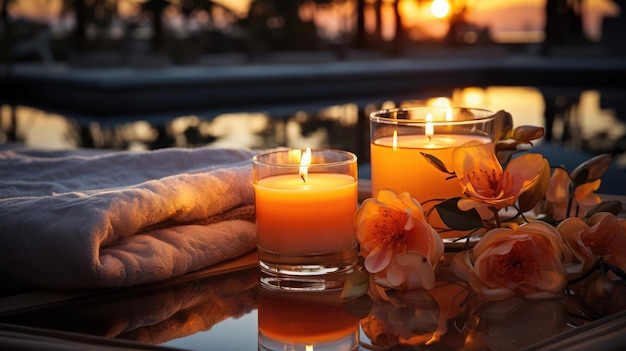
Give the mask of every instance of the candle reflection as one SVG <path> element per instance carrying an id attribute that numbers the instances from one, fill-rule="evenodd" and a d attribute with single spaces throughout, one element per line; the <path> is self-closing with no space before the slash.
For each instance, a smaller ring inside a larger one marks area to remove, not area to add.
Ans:
<path id="1" fill-rule="evenodd" d="M 310 295 L 275 295 L 263 290 L 259 296 L 258 312 L 259 350 L 353 350 L 358 346 L 358 319 L 350 314 L 339 302 L 338 296 L 329 294 L 318 294 L 314 298 Z"/>

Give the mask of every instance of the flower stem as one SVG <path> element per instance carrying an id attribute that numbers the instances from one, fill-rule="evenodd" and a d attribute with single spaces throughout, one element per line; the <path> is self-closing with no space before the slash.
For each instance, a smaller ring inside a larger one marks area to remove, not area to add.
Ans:
<path id="1" fill-rule="evenodd" d="M 499 210 L 495 208 L 491 207 L 489 207 L 494 214 L 494 218 L 496 222 L 496 226 L 497 228 L 501 228 L 501 220 L 499 216 Z"/>
<path id="2" fill-rule="evenodd" d="M 569 190 L 568 203 L 567 208 L 566 217 L 569 217 L 572 208 L 574 196 L 574 187 L 573 182 L 571 185 L 570 183 Z"/>

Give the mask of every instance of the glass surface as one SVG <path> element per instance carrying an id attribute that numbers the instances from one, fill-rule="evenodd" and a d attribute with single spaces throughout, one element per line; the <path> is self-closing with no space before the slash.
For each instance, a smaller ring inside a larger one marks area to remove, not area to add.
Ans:
<path id="1" fill-rule="evenodd" d="M 529 300 L 517 297 L 497 302 L 481 302 L 464 284 L 451 280 L 448 263 L 452 254 L 446 254 L 446 260 L 440 265 L 437 276 L 443 278 L 432 291 L 421 290 L 393 293 L 391 301 L 380 301 L 365 297 L 341 304 L 336 292 L 289 294 L 261 289 L 258 280 L 258 268 L 251 268 L 220 275 L 132 288 L 90 292 L 85 297 L 19 311 L 1 313 L 0 322 L 50 329 L 192 350 L 259 350 L 260 327 L 276 339 L 291 345 L 304 341 L 330 342 L 343 339 L 343 345 L 352 345 L 358 335 L 358 350 L 380 349 L 394 346 L 401 349 L 466 350 L 519 350 L 536 343 L 554 344 L 582 338 L 580 347 L 590 343 L 601 349 L 609 345 L 615 348 L 623 345 L 623 329 L 626 325 L 626 286 L 617 287 L 612 296 L 590 300 L 589 292 L 593 279 L 571 286 L 576 294 L 548 300 Z"/>

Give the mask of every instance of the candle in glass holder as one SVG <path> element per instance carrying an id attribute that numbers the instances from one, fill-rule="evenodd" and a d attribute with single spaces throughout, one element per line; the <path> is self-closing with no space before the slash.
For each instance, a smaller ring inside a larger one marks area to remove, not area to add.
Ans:
<path id="1" fill-rule="evenodd" d="M 370 149 L 371 153 L 372 196 L 376 196 L 381 189 L 388 188 L 398 192 L 407 191 L 428 210 L 443 200 L 462 196 L 462 189 L 457 179 L 443 172 L 429 162 L 423 154 L 429 154 L 440 159 L 448 170 L 452 171 L 452 154 L 455 148 L 468 142 L 493 143 L 493 114 L 487 110 L 464 108 L 440 107 L 408 107 L 374 112 L 370 115 L 371 135 Z M 431 224 L 439 229 L 445 227 L 435 212 L 431 218 Z M 442 233 L 442 237 L 454 237 L 459 233 Z"/>
<path id="2" fill-rule="evenodd" d="M 278 288 L 303 289 L 326 289 L 339 284 L 329 275 L 350 272 L 356 262 L 356 244 L 354 234 L 354 218 L 358 200 L 356 156 L 348 152 L 333 150 L 281 150 L 255 156 L 253 160 L 258 252 L 261 271 L 265 275 L 260 282 Z"/>
<path id="3" fill-rule="evenodd" d="M 392 137 L 385 137 L 377 139 L 371 143 L 371 157 L 373 166 L 372 171 L 372 193 L 375 194 L 383 188 L 390 188 L 398 192 L 407 191 L 413 195 L 420 203 L 434 199 L 447 199 L 453 197 L 461 196 L 461 187 L 456 179 L 448 179 L 450 175 L 440 171 L 431 164 L 421 153 L 428 154 L 437 157 L 447 166 L 452 164 L 452 153 L 455 147 L 471 141 L 479 141 L 486 144 L 493 142 L 488 137 L 456 135 L 419 136 L 404 135 L 396 138 Z"/>

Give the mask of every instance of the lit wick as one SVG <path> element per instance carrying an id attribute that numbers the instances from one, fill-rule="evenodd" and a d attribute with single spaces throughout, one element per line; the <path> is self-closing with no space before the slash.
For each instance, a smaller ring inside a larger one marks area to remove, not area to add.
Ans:
<path id="1" fill-rule="evenodd" d="M 425 129 L 425 133 L 428 138 L 428 141 L 431 142 L 431 138 L 434 133 L 434 127 L 433 123 L 432 123 L 434 119 L 431 113 L 428 113 L 426 117 Z"/>
<path id="2" fill-rule="evenodd" d="M 300 169 L 299 174 L 303 182 L 307 183 L 306 182 L 308 179 L 308 167 L 311 163 L 311 150 L 308 146 L 307 148 L 303 155 L 302 156 L 300 163 Z"/>

